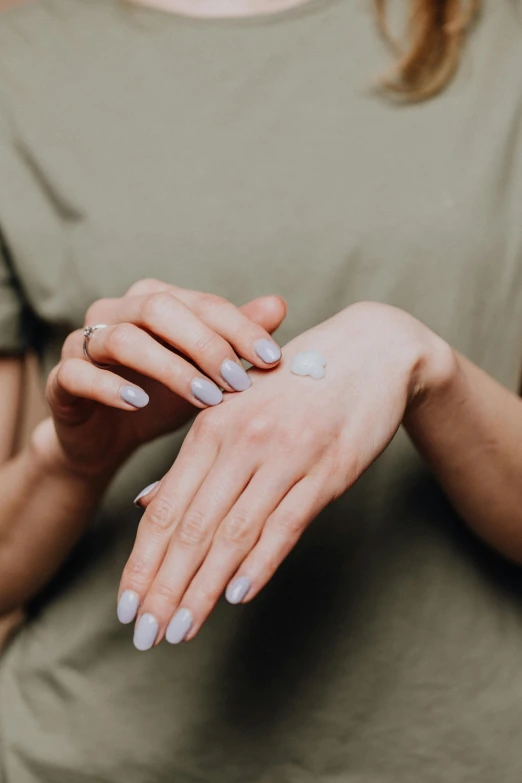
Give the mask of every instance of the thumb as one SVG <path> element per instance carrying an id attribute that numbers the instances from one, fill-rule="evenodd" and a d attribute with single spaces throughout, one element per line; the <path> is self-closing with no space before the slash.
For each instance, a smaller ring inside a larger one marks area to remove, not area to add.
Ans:
<path id="1" fill-rule="evenodd" d="M 286 316 L 287 310 L 287 303 L 282 297 L 275 295 L 269 295 L 256 298 L 245 304 L 239 308 L 242 313 L 255 323 L 261 326 L 270 333 L 274 332 L 280 325 Z"/>

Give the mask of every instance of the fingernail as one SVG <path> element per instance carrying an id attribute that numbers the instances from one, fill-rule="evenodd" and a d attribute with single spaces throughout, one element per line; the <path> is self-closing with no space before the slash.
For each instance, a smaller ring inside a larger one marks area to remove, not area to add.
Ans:
<path id="1" fill-rule="evenodd" d="M 229 584 L 226 590 L 226 598 L 230 603 L 235 604 L 240 603 L 244 597 L 245 597 L 251 586 L 251 581 L 248 577 L 244 576 L 239 577 Z"/>
<path id="2" fill-rule="evenodd" d="M 139 605 L 139 597 L 137 593 L 131 590 L 125 590 L 122 594 L 119 600 L 117 610 L 117 616 L 120 622 L 124 624 L 127 624 L 131 622 L 135 619 Z"/>
<path id="3" fill-rule="evenodd" d="M 123 400 L 137 408 L 144 408 L 149 402 L 149 395 L 140 388 L 129 385 L 125 385 L 120 388 L 120 395 Z"/>
<path id="4" fill-rule="evenodd" d="M 207 379 L 197 378 L 191 382 L 191 390 L 195 397 L 206 405 L 217 405 L 222 401 L 223 395 L 220 389 L 212 382 Z"/>
<path id="5" fill-rule="evenodd" d="M 259 340 L 255 343 L 254 348 L 259 357 L 266 363 L 273 363 L 277 361 L 281 358 L 281 350 L 277 344 L 266 338 Z"/>
<path id="6" fill-rule="evenodd" d="M 136 497 L 133 501 L 133 504 L 138 507 L 139 507 L 139 503 L 138 501 L 144 497 L 146 495 L 156 486 L 160 483 L 159 480 L 150 484 L 143 489 Z"/>
<path id="7" fill-rule="evenodd" d="M 166 633 L 166 641 L 172 644 L 176 644 L 182 641 L 185 637 L 193 623 L 193 616 L 191 610 L 184 608 L 180 608 L 175 614 L 169 624 Z"/>
<path id="8" fill-rule="evenodd" d="M 239 392 L 249 389 L 252 384 L 250 377 L 241 365 L 231 360 L 225 360 L 221 367 L 221 374 L 224 380 L 235 390 Z"/>
<path id="9" fill-rule="evenodd" d="M 146 613 L 141 616 L 138 622 L 135 629 L 133 641 L 134 645 L 138 650 L 143 651 L 149 650 L 153 646 L 157 636 L 159 626 L 155 617 L 151 613 Z"/>

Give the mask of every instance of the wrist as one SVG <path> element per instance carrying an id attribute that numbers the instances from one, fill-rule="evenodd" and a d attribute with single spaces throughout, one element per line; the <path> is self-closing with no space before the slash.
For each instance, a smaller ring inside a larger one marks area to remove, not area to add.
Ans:
<path id="1" fill-rule="evenodd" d="M 91 489 L 98 489 L 103 490 L 124 461 L 123 457 L 114 463 L 101 465 L 85 462 L 81 464 L 76 463 L 69 458 L 62 447 L 56 433 L 53 420 L 49 417 L 36 426 L 31 436 L 28 447 L 32 461 L 39 471 L 52 476 L 82 484 Z"/>
<path id="2" fill-rule="evenodd" d="M 405 417 L 410 419 L 418 409 L 423 408 L 432 401 L 446 396 L 454 386 L 459 374 L 459 365 L 457 355 L 453 348 L 437 334 L 425 327 L 426 331 L 424 338 L 421 342 L 418 354 L 412 370 L 408 393 L 408 399 Z"/>
<path id="3" fill-rule="evenodd" d="M 457 354 L 449 344 L 422 322 L 407 312 L 392 306 L 374 302 L 357 302 L 339 313 L 335 318 L 339 318 L 344 335 L 351 339 L 363 330 L 371 334 L 377 331 L 380 337 L 385 335 L 384 351 L 387 358 L 392 357 L 394 366 L 401 374 L 406 384 L 406 413 L 421 405 L 432 397 L 442 394 L 452 385 L 458 373 L 458 365 Z"/>

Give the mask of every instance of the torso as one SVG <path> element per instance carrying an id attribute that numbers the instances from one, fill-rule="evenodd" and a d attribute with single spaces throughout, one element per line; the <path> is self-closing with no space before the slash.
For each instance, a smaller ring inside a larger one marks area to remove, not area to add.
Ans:
<path id="1" fill-rule="evenodd" d="M 522 105 L 522 47 L 512 2 L 489 2 L 455 83 L 440 97 L 426 104 L 400 108 L 369 90 L 369 80 L 386 63 L 367 0 L 311 0 L 298 8 L 240 19 L 195 19 L 98 0 L 51 0 L 29 3 L 0 20 L 1 181 L 0 220 L 26 293 L 47 329 L 41 368 L 43 378 L 56 360 L 65 334 L 82 323 L 85 309 L 97 297 L 119 295 L 138 277 L 154 276 L 191 288 L 215 291 L 238 303 L 265 292 L 281 293 L 289 301 L 289 317 L 279 336 L 281 343 L 360 298 L 386 301 L 414 313 L 507 386 L 516 388 L 521 368 L 522 276 L 522 143 L 517 131 Z M 196 640 L 173 649 L 164 644 L 144 656 L 133 649 L 129 629 L 117 626 L 114 607 L 118 580 L 140 516 L 130 503 L 137 490 L 161 476 L 173 459 L 182 436 L 170 436 L 138 452 L 114 482 L 90 534 L 34 610 L 32 618 L 8 649 L 0 668 L 0 708 L 4 773 L 7 783 L 155 782 L 256 783 L 429 783 L 436 781 L 519 783 L 522 767 L 518 745 L 522 683 L 519 662 L 522 637 L 519 572 L 472 540 L 454 515 L 402 433 L 359 484 L 317 520 L 266 589 L 250 606 L 231 607 L 221 602 Z"/>

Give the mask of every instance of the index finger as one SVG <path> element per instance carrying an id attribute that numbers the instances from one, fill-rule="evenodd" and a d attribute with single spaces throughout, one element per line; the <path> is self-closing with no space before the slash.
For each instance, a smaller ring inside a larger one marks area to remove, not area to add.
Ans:
<path id="1" fill-rule="evenodd" d="M 287 303 L 282 296 L 273 294 L 259 296 L 238 307 L 239 311 L 254 323 L 260 325 L 267 333 L 271 334 L 279 327 L 286 316 L 287 310 Z M 180 298 L 183 291 L 189 294 L 193 294 L 197 292 L 152 278 L 146 278 L 133 283 L 125 293 L 124 297 L 146 295 L 152 293 L 167 291 Z"/>
<path id="2" fill-rule="evenodd" d="M 286 315 L 286 302 L 280 297 L 260 297 L 239 308 L 224 298 L 217 295 L 183 288 L 156 280 L 147 278 L 132 285 L 126 293 L 125 297 L 164 292 L 169 293 L 189 307 L 203 321 L 233 347 L 236 353 L 256 367 L 263 369 L 276 365 L 281 360 L 281 350 L 265 327 L 269 327 L 270 331 L 274 331 Z"/>
<path id="3" fill-rule="evenodd" d="M 275 341 L 263 327 L 249 318 L 237 307 L 227 300 L 217 295 L 183 289 L 179 289 L 173 294 L 188 306 L 211 328 L 225 339 L 234 349 L 236 353 L 256 367 L 263 369 L 274 366 L 281 360 L 281 349 Z"/>

